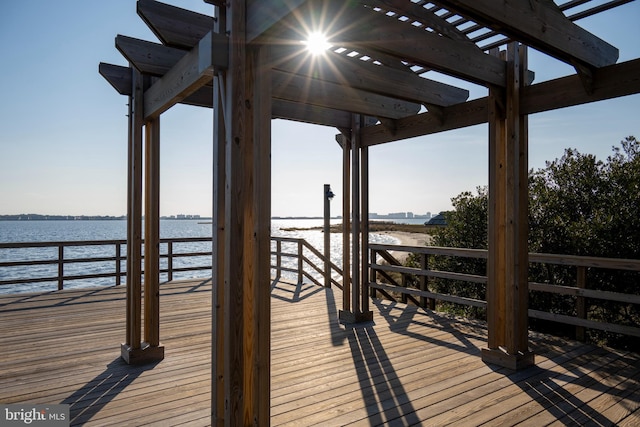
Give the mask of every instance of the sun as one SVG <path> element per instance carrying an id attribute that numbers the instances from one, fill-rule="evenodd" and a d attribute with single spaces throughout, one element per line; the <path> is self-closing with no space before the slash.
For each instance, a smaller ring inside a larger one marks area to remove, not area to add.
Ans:
<path id="1" fill-rule="evenodd" d="M 308 51 L 313 55 L 320 55 L 324 53 L 331 45 L 328 41 L 326 35 L 320 32 L 314 32 L 309 34 L 307 40 L 303 42 L 306 46 Z"/>

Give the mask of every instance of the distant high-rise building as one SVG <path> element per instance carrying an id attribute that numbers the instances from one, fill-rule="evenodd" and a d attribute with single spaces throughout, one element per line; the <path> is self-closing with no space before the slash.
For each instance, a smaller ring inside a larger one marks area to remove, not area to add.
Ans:
<path id="1" fill-rule="evenodd" d="M 389 213 L 387 216 L 388 218 L 399 219 L 405 219 L 406 217 L 406 212 L 397 212 L 393 213 Z"/>

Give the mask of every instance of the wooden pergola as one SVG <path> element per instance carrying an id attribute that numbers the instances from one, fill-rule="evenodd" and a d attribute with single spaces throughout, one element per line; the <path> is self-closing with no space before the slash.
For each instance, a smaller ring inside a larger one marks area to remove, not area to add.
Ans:
<path id="1" fill-rule="evenodd" d="M 214 136 L 213 250 L 212 424 L 269 424 L 270 338 L 270 181 L 271 118 L 280 118 L 334 127 L 344 154 L 343 207 L 345 248 L 353 244 L 352 259 L 344 258 L 342 322 L 370 321 L 368 282 L 368 184 L 368 147 L 488 122 L 489 168 L 488 346 L 481 353 L 485 362 L 516 369 L 535 363 L 527 342 L 527 225 L 528 114 L 640 93 L 640 58 L 617 64 L 619 50 L 577 25 L 575 21 L 633 1 L 549 0 L 363 0 L 347 1 L 307 0 L 266 1 L 250 0 L 204 0 L 212 5 L 213 17 L 150 0 L 138 0 L 136 10 L 161 43 L 116 36 L 116 46 L 129 63 L 129 67 L 100 63 L 100 72 L 120 94 L 129 96 L 127 311 L 126 341 L 122 346 L 122 357 L 130 364 L 162 359 L 165 353 L 159 337 L 159 147 L 161 114 L 176 103 L 213 107 Z M 527 46 L 573 66 L 575 74 L 536 85 L 527 64 Z M 468 90 L 428 79 L 432 70 L 489 88 L 487 97 L 468 101 Z M 312 31 L 324 31 L 333 46 L 323 56 L 312 57 L 302 42 Z M 144 293 L 141 277 L 143 203 L 144 207 Z"/>

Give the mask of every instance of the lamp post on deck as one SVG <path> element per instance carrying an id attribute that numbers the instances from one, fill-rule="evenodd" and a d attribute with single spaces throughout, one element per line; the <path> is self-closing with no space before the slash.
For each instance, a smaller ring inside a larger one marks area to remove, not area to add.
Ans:
<path id="1" fill-rule="evenodd" d="M 331 264 L 330 266 L 331 259 L 330 236 L 330 202 L 334 195 L 329 184 L 325 184 L 324 187 L 324 244 L 325 268 L 324 277 L 325 275 L 325 287 L 331 287 Z"/>

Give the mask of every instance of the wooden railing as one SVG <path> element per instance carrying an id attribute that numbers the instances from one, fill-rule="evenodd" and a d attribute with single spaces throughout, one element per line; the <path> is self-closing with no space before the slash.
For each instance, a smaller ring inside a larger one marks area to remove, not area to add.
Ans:
<path id="1" fill-rule="evenodd" d="M 436 300 L 482 308 L 486 308 L 486 301 L 477 299 L 429 291 L 428 280 L 434 278 L 486 284 L 487 276 L 435 270 L 429 267 L 429 257 L 436 255 L 478 259 L 487 259 L 487 250 L 434 247 L 420 247 L 376 244 L 370 243 L 370 280 L 366 282 L 371 293 L 380 292 L 386 297 L 395 300 L 394 293 L 400 294 L 401 302 L 412 302 L 420 306 L 434 308 Z M 48 256 L 30 256 L 26 259 L 0 261 L 0 270 L 18 267 L 42 267 L 52 266 L 49 273 L 38 276 L 32 272 L 27 276 L 0 280 L 0 286 L 52 282 L 61 290 L 70 281 L 93 279 L 114 278 L 112 284 L 120 285 L 126 273 L 126 240 L 98 240 L 93 241 L 38 242 L 28 243 L 0 243 L 0 260 L 8 258 L 2 255 L 2 251 L 9 250 L 50 249 Z M 575 316 L 529 309 L 529 317 L 553 321 L 575 326 L 578 339 L 584 338 L 584 329 L 588 328 L 640 337 L 640 327 L 607 323 L 587 318 L 586 298 L 628 304 L 640 304 L 640 295 L 589 289 L 587 281 L 587 269 L 594 268 L 640 272 L 640 260 L 631 260 L 530 253 L 529 258 L 530 264 L 541 264 L 571 266 L 576 268 L 576 286 L 570 286 L 548 283 L 530 282 L 528 290 L 575 297 Z M 276 279 L 280 279 L 283 272 L 293 273 L 299 283 L 308 280 L 319 286 L 334 285 L 342 290 L 342 283 L 335 278 L 342 278 L 342 270 L 304 239 L 281 237 L 272 237 L 271 268 Z M 210 237 L 161 239 L 161 263 L 166 265 L 159 270 L 169 281 L 174 279 L 174 273 L 204 270 L 211 270 L 211 250 L 209 244 L 207 250 L 176 251 L 177 244 L 211 243 Z M 72 256 L 73 248 L 84 249 L 97 246 L 112 247 L 111 254 L 95 256 Z M 420 261 L 420 268 L 405 267 L 392 255 L 392 251 L 416 254 Z M 208 256 L 207 263 L 179 266 L 177 260 Z M 69 274 L 69 271 L 82 269 L 92 263 L 103 264 L 99 272 Z M 418 285 L 414 287 L 407 286 L 409 276 L 417 278 Z M 378 275 L 385 277 L 390 284 L 379 283 L 376 279 Z M 323 277 L 327 263 L 332 274 L 329 278 Z M 401 280 L 397 281 L 389 273 L 400 273 Z M 105 272 L 104 263 L 112 266 Z M 378 263 L 378 256 L 386 262 Z"/>
<path id="2" fill-rule="evenodd" d="M 342 289 L 342 284 L 334 278 L 334 271 L 340 278 L 342 275 L 342 270 L 327 258 L 304 239 L 283 237 L 272 237 L 271 241 L 276 243 L 275 250 L 270 253 L 275 257 L 275 264 L 271 264 L 271 268 L 275 270 L 275 278 L 280 279 L 282 271 L 291 272 L 297 274 L 297 280 L 300 284 L 305 278 L 319 286 L 324 286 L 329 283 Z M 295 268 L 283 266 L 283 258 L 295 259 L 297 267 Z M 331 277 L 325 278 L 325 267 L 327 263 L 331 272 Z M 321 283 L 318 279 L 318 277 L 324 278 L 325 284 Z M 283 252 L 283 248 L 288 252 Z M 311 271 L 307 271 L 310 267 Z"/>
<path id="3" fill-rule="evenodd" d="M 429 268 L 428 260 L 430 256 L 439 255 L 479 259 L 487 259 L 487 250 L 434 247 L 420 247 L 374 244 L 370 244 L 370 267 L 371 275 L 368 285 L 373 294 L 378 291 L 388 298 L 396 300 L 392 293 L 400 293 L 402 303 L 410 300 L 417 305 L 433 308 L 434 302 L 438 300 L 483 308 L 487 305 L 487 301 L 428 291 L 428 278 L 436 278 L 483 284 L 487 283 L 487 276 L 434 270 Z M 588 289 L 586 269 L 595 268 L 640 272 L 640 260 L 619 259 L 532 253 L 528 255 L 530 264 L 542 264 L 571 266 L 576 268 L 576 286 L 568 286 L 549 283 L 529 282 L 529 290 L 576 297 L 576 316 L 572 316 L 529 309 L 528 313 L 530 318 L 548 320 L 575 326 L 577 339 L 584 339 L 584 327 L 633 336 L 640 337 L 640 328 L 636 327 L 609 323 L 588 319 L 585 298 L 629 304 L 640 304 L 640 294 L 630 294 Z M 404 267 L 391 253 L 392 251 L 416 254 L 420 260 L 420 268 Z M 418 286 L 414 288 L 407 287 L 407 280 L 409 276 L 418 277 Z M 377 273 L 386 278 L 391 284 L 384 284 L 377 281 Z M 388 274 L 392 272 L 399 273 L 402 278 L 399 282 Z M 378 263 L 378 255 L 387 263 Z"/>
<path id="4" fill-rule="evenodd" d="M 43 283 L 56 283 L 58 291 L 64 289 L 66 283 L 73 281 L 97 279 L 114 279 L 108 284 L 121 285 L 126 274 L 126 240 L 97 240 L 95 241 L 73 241 L 18 243 L 0 243 L 0 286 Z M 305 278 L 321 286 L 319 278 L 324 277 L 325 264 L 329 262 L 330 270 L 340 277 L 343 271 L 339 268 L 305 240 L 282 237 L 271 237 L 276 247 L 271 253 L 275 258 L 275 262 L 272 266 L 278 279 L 284 271 L 295 273 L 300 283 Z M 196 238 L 165 238 L 160 240 L 161 274 L 165 275 L 168 281 L 173 280 L 176 273 L 206 270 L 211 270 L 211 245 L 205 250 L 176 251 L 176 245 L 184 245 L 188 249 L 199 243 L 211 243 L 211 237 L 198 237 Z M 39 248 L 48 253 L 36 257 L 32 256 L 4 261 L 9 256 L 3 256 L 3 251 L 12 250 L 32 250 Z M 1 278 L 11 274 L 1 274 L 9 269 L 29 266 L 31 271 L 23 277 Z M 67 253 L 74 251 L 84 253 L 90 247 L 102 247 L 98 256 L 77 256 Z M 179 261 L 208 256 L 207 262 L 181 266 Z M 91 266 L 100 272 L 69 274 L 72 270 L 85 270 Z M 33 267 L 45 267 L 45 272 L 40 275 L 33 272 Z M 331 276 L 330 283 L 342 289 L 341 283 Z M 283 259 L 290 258 L 292 262 L 283 264 Z M 292 264 L 296 267 L 286 266 Z"/>
<path id="5" fill-rule="evenodd" d="M 93 279 L 113 278 L 113 284 L 120 285 L 126 274 L 126 240 L 96 240 L 91 241 L 30 242 L 26 243 L 0 243 L 0 257 L 3 251 L 9 250 L 50 249 L 51 252 L 36 259 L 0 261 L 0 272 L 11 268 L 20 267 L 53 266 L 56 272 L 53 276 L 50 271 L 38 276 L 31 271 L 26 277 L 16 277 L 0 280 L 0 286 L 53 282 L 57 283 L 57 290 L 64 289 L 65 282 Z M 160 258 L 162 264 L 166 263 L 166 267 L 160 268 L 160 274 L 167 274 L 167 280 L 173 280 L 175 273 L 186 272 L 211 269 L 211 250 L 189 251 L 176 251 L 175 245 L 179 244 L 192 245 L 196 243 L 210 243 L 212 238 L 206 237 L 197 238 L 166 238 L 160 240 L 161 251 Z M 198 264 L 186 266 L 179 266 L 178 260 L 197 257 L 209 255 L 209 261 L 207 265 Z M 75 256 L 66 252 L 86 252 L 89 247 L 102 247 L 101 255 L 93 256 Z M 96 270 L 101 272 L 68 274 L 69 270 L 78 270 L 84 267 L 88 268 L 90 264 Z"/>

